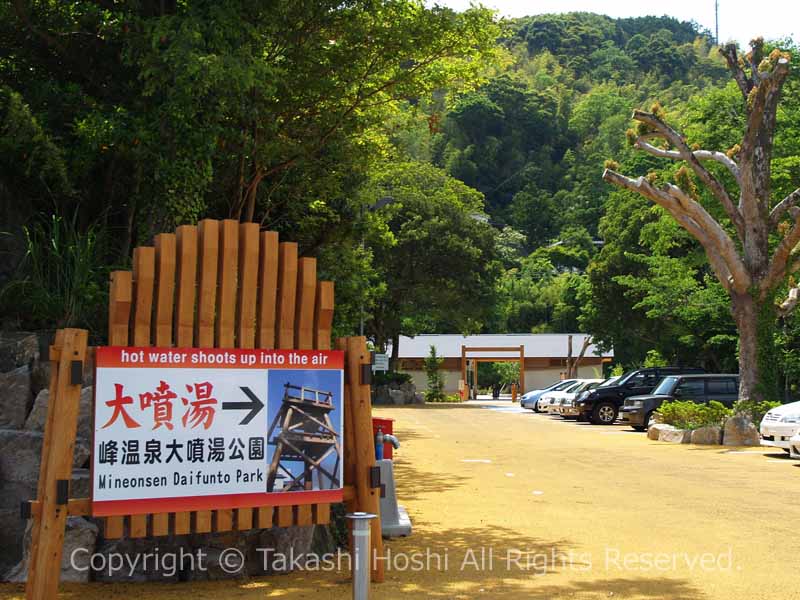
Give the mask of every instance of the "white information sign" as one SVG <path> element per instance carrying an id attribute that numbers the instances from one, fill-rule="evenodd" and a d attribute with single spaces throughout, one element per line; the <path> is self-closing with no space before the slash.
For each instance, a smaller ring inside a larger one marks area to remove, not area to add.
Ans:
<path id="1" fill-rule="evenodd" d="M 331 351 L 295 351 L 131 348 L 98 348 L 95 394 L 92 514 L 98 516 L 229 508 L 313 501 L 341 502 L 342 475 L 343 353 Z"/>

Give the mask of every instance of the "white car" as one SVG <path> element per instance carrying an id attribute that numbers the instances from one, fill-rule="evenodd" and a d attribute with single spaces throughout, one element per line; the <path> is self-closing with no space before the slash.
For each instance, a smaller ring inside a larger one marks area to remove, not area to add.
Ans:
<path id="1" fill-rule="evenodd" d="M 579 413 L 575 405 L 576 398 L 585 392 L 589 391 L 600 386 L 604 381 L 603 379 L 585 379 L 580 386 L 563 395 L 559 402 L 555 412 L 564 418 L 577 417 Z"/>
<path id="2" fill-rule="evenodd" d="M 569 380 L 562 380 L 555 382 L 546 388 L 539 390 L 533 390 L 524 394 L 521 399 L 521 407 L 529 409 L 539 413 L 540 411 L 539 401 L 541 397 L 549 392 L 559 391 L 569 387 L 577 381 L 576 379 L 571 379 Z"/>
<path id="3" fill-rule="evenodd" d="M 550 414 L 557 414 L 561 403 L 562 399 L 567 399 L 572 400 L 578 392 L 586 386 L 589 382 L 595 380 L 589 380 L 579 379 L 572 385 L 560 391 L 556 391 L 543 395 L 539 402 L 539 407 L 541 411 Z"/>
<path id="4" fill-rule="evenodd" d="M 789 451 L 790 457 L 796 459 L 800 459 L 800 432 L 790 439 L 790 446 Z"/>
<path id="5" fill-rule="evenodd" d="M 789 453 L 794 457 L 800 458 L 800 409 L 800 402 L 795 402 L 772 408 L 763 418 L 760 425 L 761 446 L 780 448 Z M 791 451 L 794 444 L 795 452 Z"/>

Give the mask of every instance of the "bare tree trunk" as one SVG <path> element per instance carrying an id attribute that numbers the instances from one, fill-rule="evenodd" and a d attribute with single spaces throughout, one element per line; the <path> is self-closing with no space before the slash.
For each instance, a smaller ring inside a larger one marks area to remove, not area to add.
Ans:
<path id="1" fill-rule="evenodd" d="M 737 294 L 732 296 L 732 311 L 740 337 L 739 348 L 740 400 L 747 401 L 777 400 L 779 396 L 778 373 L 774 345 L 776 311 L 770 297 L 765 301 L 759 302 L 749 294 Z"/>
<path id="2" fill-rule="evenodd" d="M 399 367 L 399 341 L 400 335 L 395 333 L 392 337 L 392 351 L 390 359 L 390 371 L 397 371 Z"/>
<path id="3" fill-rule="evenodd" d="M 577 377 L 580 364 L 583 359 L 588 348 L 591 343 L 591 336 L 586 336 L 583 341 L 581 349 L 578 355 L 573 362 L 573 377 Z"/>
<path id="4" fill-rule="evenodd" d="M 732 296 L 732 312 L 736 322 L 739 335 L 739 361 L 740 387 L 739 398 L 744 401 L 757 398 L 757 387 L 759 379 L 758 356 L 758 322 L 756 308 L 753 298 L 748 294 Z"/>
<path id="5" fill-rule="evenodd" d="M 570 379 L 574 377 L 573 373 L 572 358 L 572 335 L 568 335 L 567 342 L 567 349 L 566 372 L 566 378 Z"/>

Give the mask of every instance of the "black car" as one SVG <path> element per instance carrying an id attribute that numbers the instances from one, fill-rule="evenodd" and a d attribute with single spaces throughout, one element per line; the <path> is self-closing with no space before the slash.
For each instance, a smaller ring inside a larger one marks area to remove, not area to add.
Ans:
<path id="1" fill-rule="evenodd" d="M 632 396 L 626 399 L 620 413 L 620 420 L 631 425 L 634 429 L 642 431 L 648 427 L 656 410 L 660 407 L 663 402 L 673 400 L 690 401 L 703 404 L 715 400 L 730 408 L 738 399 L 739 376 L 735 374 L 705 374 L 703 375 L 690 375 L 668 376 L 661 381 L 651 394 L 638 396 Z"/>
<path id="2" fill-rule="evenodd" d="M 666 376 L 683 374 L 701 374 L 706 372 L 701 368 L 691 367 L 654 367 L 634 370 L 627 373 L 618 380 L 615 385 L 602 388 L 597 388 L 581 395 L 576 399 L 575 404 L 580 419 L 588 420 L 594 424 L 608 425 L 613 424 L 617 417 L 625 399 L 629 397 L 651 393 L 661 380 Z"/>

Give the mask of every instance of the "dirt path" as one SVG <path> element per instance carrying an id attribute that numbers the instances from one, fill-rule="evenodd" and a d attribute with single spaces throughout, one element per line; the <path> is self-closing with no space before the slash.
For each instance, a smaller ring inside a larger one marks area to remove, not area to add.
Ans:
<path id="1" fill-rule="evenodd" d="M 388 543 L 391 558 L 386 583 L 373 587 L 373 599 L 435 598 L 628 599 L 743 600 L 800 598 L 800 573 L 796 564 L 800 549 L 796 524 L 800 522 L 800 463 L 757 449 L 733 451 L 717 447 L 677 446 L 648 441 L 644 435 L 622 427 L 594 427 L 512 409 L 486 409 L 476 405 L 380 409 L 375 413 L 396 418 L 395 430 L 403 445 L 396 459 L 396 475 L 402 503 L 407 507 L 414 525 L 414 536 Z M 297 573 L 239 583 L 115 586 L 97 584 L 67 587 L 60 597 L 79 600 L 134 597 L 139 600 L 227 598 L 340 599 L 351 596 L 345 573 Z M 0 587 L 0 598 L 22 598 L 18 587 Z"/>

